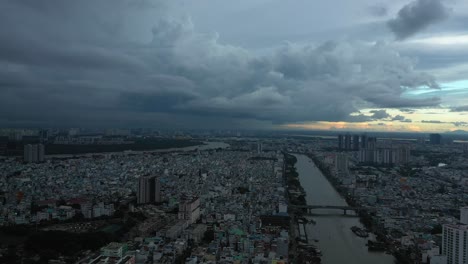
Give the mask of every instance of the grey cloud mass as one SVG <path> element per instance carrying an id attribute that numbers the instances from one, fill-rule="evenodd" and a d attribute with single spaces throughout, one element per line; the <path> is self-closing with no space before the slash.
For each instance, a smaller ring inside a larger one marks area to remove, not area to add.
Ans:
<path id="1" fill-rule="evenodd" d="M 406 123 L 410 123 L 413 121 L 410 119 L 404 118 L 406 117 L 401 115 L 397 115 L 395 116 L 390 120 L 393 121 L 397 121 Z"/>
<path id="2" fill-rule="evenodd" d="M 389 114 L 384 110 L 373 110 L 369 112 L 372 113 L 372 118 L 377 119 L 382 119 L 391 117 L 390 114 Z"/>
<path id="3" fill-rule="evenodd" d="M 463 105 L 465 106 L 460 106 L 452 108 L 450 111 L 453 112 L 468 112 L 468 105 Z"/>
<path id="4" fill-rule="evenodd" d="M 438 120 L 422 120 L 421 123 L 428 123 L 437 124 L 441 124 L 445 123 L 445 122 Z"/>
<path id="5" fill-rule="evenodd" d="M 364 106 L 376 108 L 417 107 L 437 106 L 440 102 L 439 98 L 410 99 L 401 97 L 406 90 L 423 86 L 439 88 L 433 77 L 414 70 L 414 61 L 403 56 L 385 44 L 372 44 L 356 41 L 331 41 L 320 44 L 310 43 L 290 43 L 258 53 L 239 47 L 221 43 L 217 34 L 200 34 L 189 17 L 170 17 L 163 1 L 132 1 L 128 0 L 104 1 L 80 0 L 67 5 L 62 1 L 30 1 L 7 0 L 2 3 L 0 14 L 0 121 L 3 124 L 28 124 L 107 125 L 126 126 L 156 124 L 171 126 L 175 124 L 235 126 L 242 123 L 275 124 L 309 121 L 346 121 L 352 119 L 350 115 Z M 384 110 L 373 113 L 372 119 L 390 118 Z M 142 41 L 139 34 L 150 35 L 150 41 Z"/>
<path id="6" fill-rule="evenodd" d="M 415 34 L 431 25 L 447 18 L 450 12 L 448 8 L 444 5 L 443 0 L 416 0 L 402 7 L 397 14 L 396 18 L 389 20 L 387 24 L 390 29 L 395 35 L 398 40 L 403 40 Z"/>

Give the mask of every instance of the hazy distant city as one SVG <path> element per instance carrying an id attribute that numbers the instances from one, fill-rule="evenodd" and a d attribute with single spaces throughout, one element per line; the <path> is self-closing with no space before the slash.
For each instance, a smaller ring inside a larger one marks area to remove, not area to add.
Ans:
<path id="1" fill-rule="evenodd" d="M 346 259 L 355 259 L 362 263 L 445 263 L 459 252 L 455 246 L 464 236 L 468 222 L 467 185 L 468 138 L 459 135 L 455 141 L 450 134 L 327 133 L 303 131 L 285 132 L 219 130 L 215 131 L 160 131 L 153 129 L 108 129 L 91 133 L 85 129 L 1 129 L 0 146 L 0 197 L 1 263 L 314 263 L 357 263 Z M 147 148 L 132 149 L 148 142 Z M 351 247 L 343 241 L 353 241 Z"/>

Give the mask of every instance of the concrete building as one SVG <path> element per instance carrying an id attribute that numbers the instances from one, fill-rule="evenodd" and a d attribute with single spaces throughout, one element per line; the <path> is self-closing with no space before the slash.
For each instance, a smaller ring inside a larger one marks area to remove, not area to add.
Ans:
<path id="1" fill-rule="evenodd" d="M 360 148 L 359 135 L 354 135 L 353 138 L 353 149 L 354 151 L 358 151 Z"/>
<path id="2" fill-rule="evenodd" d="M 410 160 L 410 151 L 409 147 L 403 146 L 402 146 L 397 149 L 396 148 L 395 163 L 398 164 L 405 164 L 409 162 Z"/>
<path id="3" fill-rule="evenodd" d="M 178 218 L 182 220 L 187 220 L 189 224 L 193 224 L 194 223 L 199 219 L 200 215 L 200 198 L 198 197 L 192 197 L 194 198 L 182 199 L 179 203 L 179 207 Z"/>
<path id="4" fill-rule="evenodd" d="M 128 249 L 127 245 L 124 243 L 120 243 L 112 242 L 106 246 L 101 248 L 101 255 L 106 257 L 121 258 L 124 256 Z"/>
<path id="5" fill-rule="evenodd" d="M 440 145 L 442 140 L 442 138 L 440 134 L 430 134 L 429 136 L 429 140 L 431 144 L 436 145 Z"/>
<path id="6" fill-rule="evenodd" d="M 377 148 L 377 139 L 374 137 L 368 137 L 367 140 L 366 148 L 372 150 Z"/>
<path id="7" fill-rule="evenodd" d="M 345 154 L 341 153 L 337 153 L 335 157 L 335 167 L 337 172 L 340 173 L 344 174 L 348 173 L 348 156 Z"/>
<path id="8" fill-rule="evenodd" d="M 468 225 L 468 207 L 464 207 L 460 208 L 460 222 L 463 224 Z"/>
<path id="9" fill-rule="evenodd" d="M 344 149 L 344 139 L 343 135 L 339 134 L 341 135 L 338 135 L 338 147 L 340 150 Z"/>
<path id="10" fill-rule="evenodd" d="M 367 136 L 365 135 L 361 135 L 361 142 L 360 140 L 361 149 L 367 148 Z"/>
<path id="11" fill-rule="evenodd" d="M 441 255 L 435 255 L 430 258 L 430 264 L 447 264 L 447 256 Z"/>
<path id="12" fill-rule="evenodd" d="M 458 224 L 454 225 L 444 225 L 443 228 L 442 256 L 444 254 L 447 258 L 447 264 L 467 264 L 468 262 L 467 256 L 468 246 L 468 225 Z"/>
<path id="13" fill-rule="evenodd" d="M 345 150 L 351 150 L 351 145 L 352 141 L 351 140 L 351 136 L 350 134 L 346 134 L 345 137 Z"/>
<path id="14" fill-rule="evenodd" d="M 161 186 L 159 178 L 154 176 L 148 177 L 144 176 L 139 178 L 137 197 L 137 203 L 140 204 L 153 203 L 157 202 L 161 202 Z"/>
<path id="15" fill-rule="evenodd" d="M 43 144 L 28 144 L 24 146 L 24 151 L 23 155 L 24 161 L 28 163 L 32 163 L 43 162 L 45 158 L 45 148 Z"/>

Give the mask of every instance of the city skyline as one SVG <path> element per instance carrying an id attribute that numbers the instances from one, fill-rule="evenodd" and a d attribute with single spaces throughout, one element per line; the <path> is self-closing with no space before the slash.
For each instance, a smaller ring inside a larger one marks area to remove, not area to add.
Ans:
<path id="1" fill-rule="evenodd" d="M 0 73 L 1 77 L 0 127 L 149 127 L 188 128 L 354 130 L 380 131 L 441 132 L 468 130 L 467 113 L 468 80 L 464 74 L 468 69 L 467 58 L 468 36 L 465 25 L 468 20 L 468 5 L 465 1 L 421 0 L 400 0 L 387 3 L 366 0 L 352 1 L 336 0 L 325 3 L 314 3 L 302 0 L 289 3 L 273 0 L 222 2 L 211 0 L 196 3 L 185 0 L 170 1 L 158 0 L 82 1 L 66 4 L 60 1 L 9 1 L 2 2 L 0 34 Z"/>

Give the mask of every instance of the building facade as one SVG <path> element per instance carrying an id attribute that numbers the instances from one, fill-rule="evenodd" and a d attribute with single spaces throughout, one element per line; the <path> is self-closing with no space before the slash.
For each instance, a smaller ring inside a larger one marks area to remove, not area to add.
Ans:
<path id="1" fill-rule="evenodd" d="M 159 178 L 155 176 L 147 177 L 148 176 L 144 176 L 139 178 L 137 194 L 137 203 L 140 204 L 155 203 L 161 202 L 161 184 Z"/>

